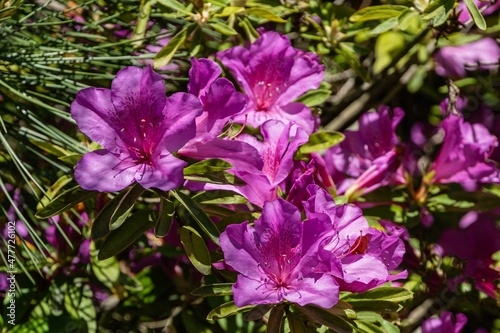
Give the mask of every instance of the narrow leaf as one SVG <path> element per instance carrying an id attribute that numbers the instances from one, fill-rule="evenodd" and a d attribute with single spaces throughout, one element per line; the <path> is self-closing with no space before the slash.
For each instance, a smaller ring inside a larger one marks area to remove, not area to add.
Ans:
<path id="1" fill-rule="evenodd" d="M 193 265 L 198 271 L 204 275 L 210 274 L 211 270 L 211 261 L 210 254 L 204 240 L 196 230 L 191 227 L 187 226 L 183 226 L 180 232 L 180 236 L 181 242 L 184 248 L 189 259 Z"/>
<path id="2" fill-rule="evenodd" d="M 177 51 L 184 43 L 186 41 L 187 37 L 194 27 L 192 24 L 188 25 L 174 36 L 168 43 L 168 44 L 163 47 L 154 58 L 154 68 L 158 68 L 162 67 L 166 65 L 170 62 Z"/>
<path id="3" fill-rule="evenodd" d="M 216 31 L 221 33 L 221 34 L 229 36 L 238 35 L 238 32 L 234 29 L 228 25 L 218 21 L 214 21 L 209 23 L 209 25 Z"/>
<path id="4" fill-rule="evenodd" d="M 306 306 L 304 307 L 295 307 L 296 310 L 304 315 L 314 322 L 324 325 L 336 332 L 341 333 L 350 333 L 355 332 L 355 328 L 353 324 L 346 319 L 330 313 L 325 309 L 319 307 L 311 306 Z"/>
<path id="5" fill-rule="evenodd" d="M 219 240 L 220 232 L 212 221 L 198 205 L 196 202 L 186 195 L 180 192 L 175 191 L 171 191 L 172 195 L 176 198 L 187 211 L 205 233 L 219 246 Z"/>
<path id="6" fill-rule="evenodd" d="M 186 167 L 183 171 L 184 175 L 198 174 L 197 175 L 214 172 L 219 171 L 224 171 L 229 169 L 233 167 L 231 163 L 225 161 L 220 159 L 207 159 L 209 160 L 204 160 L 193 164 Z"/>
<path id="7" fill-rule="evenodd" d="M 350 294 L 344 297 L 341 297 L 342 301 L 350 303 L 353 301 L 370 300 L 374 300 L 378 301 L 383 300 L 397 303 L 405 301 L 410 299 L 413 297 L 413 293 L 405 288 L 397 287 L 383 287 L 371 290 L 370 290 L 361 294 Z"/>
<path id="8" fill-rule="evenodd" d="M 393 17 L 397 17 L 405 10 L 409 8 L 407 6 L 395 5 L 380 5 L 376 6 L 369 6 L 362 9 L 354 13 L 350 18 L 350 22 L 362 22 L 374 20 L 383 20 L 388 19 Z"/>
<path id="9" fill-rule="evenodd" d="M 248 311 L 255 306 L 247 306 L 239 308 L 232 301 L 223 304 L 212 310 L 207 316 L 207 320 L 216 320 L 241 313 Z"/>
<path id="10" fill-rule="evenodd" d="M 464 0 L 464 2 L 474 22 L 479 29 L 484 30 L 485 30 L 487 26 L 484 18 L 478 8 L 476 4 L 473 0 Z"/>
<path id="11" fill-rule="evenodd" d="M 83 202 L 97 195 L 99 193 L 95 191 L 87 191 L 80 188 L 80 186 L 76 186 L 72 188 L 65 191 L 59 195 L 51 201 L 43 208 L 36 213 L 36 217 L 42 219 L 48 218 L 66 211 L 70 209 L 80 202 Z"/>
<path id="12" fill-rule="evenodd" d="M 203 285 L 191 292 L 192 295 L 201 296 L 205 297 L 208 296 L 222 296 L 231 295 L 233 294 L 232 289 L 232 283 L 217 283 L 215 284 L 211 284 Z"/>
<path id="13" fill-rule="evenodd" d="M 157 218 L 155 212 L 150 210 L 144 210 L 136 213 L 127 218 L 120 228 L 113 230 L 105 240 L 99 250 L 98 257 L 99 260 L 105 260 L 119 253 L 125 249 L 148 230 L 154 226 Z"/>
<path id="14" fill-rule="evenodd" d="M 247 13 L 251 15 L 271 21 L 279 23 L 284 23 L 287 21 L 280 17 L 270 10 L 262 7 L 254 7 L 252 8 L 247 8 Z"/>
<path id="15" fill-rule="evenodd" d="M 339 132 L 332 132 L 320 131 L 314 133 L 310 135 L 309 140 L 306 144 L 302 145 L 299 149 L 300 154 L 307 154 L 318 151 L 326 149 L 335 145 L 339 143 L 344 139 L 344 135 Z"/>
<path id="16" fill-rule="evenodd" d="M 107 235 L 110 231 L 119 227 L 123 223 L 130 213 L 136 201 L 145 190 L 138 184 L 136 184 L 122 191 L 116 196 L 103 208 L 95 219 L 92 225 L 91 234 L 92 239 L 98 239 Z"/>
<path id="17" fill-rule="evenodd" d="M 170 229 L 175 212 L 175 207 L 172 201 L 169 200 L 162 196 L 161 198 L 159 215 L 156 224 L 154 232 L 156 237 L 163 237 L 168 234 Z"/>

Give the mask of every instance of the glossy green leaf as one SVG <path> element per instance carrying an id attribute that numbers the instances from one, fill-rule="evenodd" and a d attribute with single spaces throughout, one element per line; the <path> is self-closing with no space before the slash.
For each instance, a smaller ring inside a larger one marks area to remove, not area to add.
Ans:
<path id="1" fill-rule="evenodd" d="M 218 190 L 208 191 L 202 192 L 193 197 L 198 203 L 203 205 L 224 204 L 245 204 L 249 201 L 246 198 L 232 191 Z"/>
<path id="2" fill-rule="evenodd" d="M 91 232 L 91 237 L 95 240 L 104 237 L 112 230 L 116 229 L 121 226 L 129 215 L 137 200 L 145 190 L 137 183 L 132 186 L 123 190 L 109 202 L 102 209 L 93 222 Z"/>
<path id="3" fill-rule="evenodd" d="M 382 301 L 388 301 L 397 303 L 405 301 L 410 299 L 413 297 L 413 293 L 405 288 L 397 287 L 382 287 L 373 289 L 363 293 L 359 294 L 349 294 L 341 297 L 342 301 L 350 303 L 353 301 L 367 301 L 371 300 Z"/>
<path id="4" fill-rule="evenodd" d="M 78 161 L 82 158 L 83 155 L 82 154 L 74 153 L 75 154 L 71 154 L 64 156 L 58 157 L 58 159 L 71 165 L 76 165 Z"/>
<path id="5" fill-rule="evenodd" d="M 199 206 L 196 202 L 186 195 L 181 192 L 175 191 L 171 191 L 171 193 L 180 203 L 187 211 L 190 215 L 205 233 L 219 246 L 219 240 L 220 232 L 212 221 Z"/>
<path id="6" fill-rule="evenodd" d="M 174 0 L 158 0 L 158 3 L 174 10 L 175 11 L 185 15 L 192 15 L 194 14 L 190 12 L 187 7 L 184 6 L 181 2 Z"/>
<path id="7" fill-rule="evenodd" d="M 48 218 L 66 211 L 70 209 L 80 202 L 83 202 L 97 195 L 99 193 L 96 191 L 87 191 L 80 188 L 80 186 L 76 186 L 72 188 L 65 191 L 49 202 L 45 207 L 36 212 L 36 217 L 42 219 Z"/>
<path id="8" fill-rule="evenodd" d="M 287 21 L 280 17 L 270 10 L 262 7 L 254 7 L 250 8 L 247 8 L 247 12 L 249 15 L 253 15 L 259 18 L 265 19 L 274 22 L 280 23 L 284 23 Z"/>
<path id="9" fill-rule="evenodd" d="M 312 321 L 318 323 L 327 327 L 331 329 L 335 332 L 342 333 L 351 333 L 355 332 L 355 328 L 353 323 L 348 320 L 336 315 L 331 313 L 326 309 L 314 306 L 306 306 L 304 307 L 295 307 L 296 311 L 301 313 Z"/>
<path id="10" fill-rule="evenodd" d="M 208 296 L 220 296 L 231 295 L 233 294 L 232 289 L 232 283 L 217 283 L 215 284 L 211 284 L 203 285 L 191 292 L 192 295 L 201 296 L 205 297 Z"/>
<path id="11" fill-rule="evenodd" d="M 147 210 L 143 210 L 134 214 L 127 218 L 120 228 L 113 230 L 105 240 L 99 250 L 98 257 L 99 260 L 105 260 L 119 253 L 125 249 L 130 245 L 146 231 L 153 227 L 155 224 L 157 217 L 154 211 Z"/>
<path id="12" fill-rule="evenodd" d="M 186 26 L 173 37 L 157 54 L 154 59 L 154 68 L 159 68 L 164 66 L 168 64 L 172 59 L 177 51 L 185 42 L 189 34 L 193 31 L 195 27 L 195 23 Z"/>
<path id="13" fill-rule="evenodd" d="M 385 69 L 393 60 L 405 46 L 405 39 L 403 33 L 394 31 L 389 31 L 380 35 L 377 39 L 375 46 L 375 61 L 373 67 L 374 73 L 379 73 Z"/>
<path id="14" fill-rule="evenodd" d="M 319 89 L 309 91 L 303 95 L 299 97 L 296 101 L 302 103 L 307 106 L 310 107 L 322 104 L 324 102 L 332 95 L 331 85 L 326 82 L 321 82 Z"/>
<path id="15" fill-rule="evenodd" d="M 98 259 L 94 252 L 95 248 L 95 244 L 93 241 L 91 244 L 92 253 L 91 251 L 91 257 L 92 271 L 97 279 L 107 287 L 107 288 L 112 289 L 118 281 L 120 277 L 120 268 L 117 260 L 115 257 L 111 257 L 105 260 L 98 260 Z"/>
<path id="16" fill-rule="evenodd" d="M 474 22 L 478 28 L 482 30 L 486 30 L 487 27 L 486 22 L 484 18 L 478 8 L 476 4 L 473 0 L 464 0 L 464 2 Z"/>
<path id="17" fill-rule="evenodd" d="M 208 159 L 210 160 L 205 160 L 195 163 L 184 168 L 183 172 L 185 176 L 195 174 L 199 175 L 209 173 L 228 170 L 233 167 L 231 163 L 225 161 L 220 159 Z"/>
<path id="18" fill-rule="evenodd" d="M 191 227 L 187 226 L 182 226 L 180 233 L 180 239 L 183 246 L 189 259 L 193 265 L 198 271 L 204 275 L 210 274 L 211 270 L 211 257 L 205 242 L 201 236 L 196 230 Z"/>
<path id="19" fill-rule="evenodd" d="M 308 142 L 303 145 L 299 149 L 300 154 L 308 154 L 326 149 L 335 145 L 341 142 L 345 138 L 343 134 L 339 132 L 318 131 L 311 134 Z"/>
<path id="20" fill-rule="evenodd" d="M 425 9 L 424 14 L 422 18 L 425 20 L 432 20 L 433 26 L 439 26 L 443 24 L 447 21 L 450 14 L 454 6 L 455 2 L 454 0 L 436 0 L 431 2 Z"/>
<path id="21" fill-rule="evenodd" d="M 223 171 L 219 171 L 200 175 L 188 175 L 183 177 L 187 180 L 206 183 L 217 184 L 230 184 L 236 186 L 241 186 L 247 184 L 243 180 L 236 176 L 230 173 Z"/>
<path id="22" fill-rule="evenodd" d="M 154 230 L 155 236 L 161 238 L 168 234 L 175 214 L 175 207 L 174 203 L 161 195 L 160 201 L 160 205 L 158 217 Z"/>
<path id="23" fill-rule="evenodd" d="M 57 196 L 57 195 L 62 189 L 65 186 L 73 180 L 73 177 L 69 175 L 64 175 L 58 179 L 46 192 L 44 196 L 37 205 L 37 210 L 41 210 L 44 207 L 49 204 L 52 199 Z"/>
<path id="24" fill-rule="evenodd" d="M 234 14 L 243 12 L 245 11 L 244 7 L 236 6 L 228 6 L 223 8 L 222 12 L 219 13 L 214 15 L 216 17 L 226 17 Z"/>
<path id="25" fill-rule="evenodd" d="M 245 306 L 240 308 L 235 305 L 232 301 L 223 304 L 217 307 L 210 312 L 207 316 L 207 320 L 216 320 L 248 311 L 255 306 Z"/>
<path id="26" fill-rule="evenodd" d="M 216 31 L 224 35 L 229 36 L 238 35 L 238 32 L 228 25 L 224 23 L 217 21 L 213 21 L 209 22 L 209 24 L 210 28 L 211 27 Z"/>
<path id="27" fill-rule="evenodd" d="M 376 20 L 385 20 L 394 17 L 398 17 L 402 12 L 408 8 L 407 6 L 395 5 L 377 5 L 375 6 L 369 6 L 362 9 L 354 13 L 350 18 L 350 22 L 362 22 Z"/>

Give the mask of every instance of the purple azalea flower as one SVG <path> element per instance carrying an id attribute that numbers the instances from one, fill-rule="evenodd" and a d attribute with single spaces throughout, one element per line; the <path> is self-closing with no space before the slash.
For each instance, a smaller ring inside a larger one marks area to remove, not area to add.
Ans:
<path id="1" fill-rule="evenodd" d="M 262 167 L 259 154 L 254 148 L 239 141 L 226 138 L 219 138 L 223 129 L 232 117 L 243 112 L 247 99 L 245 95 L 236 91 L 233 85 L 229 80 L 219 77 L 223 70 L 216 63 L 208 59 L 199 59 L 191 58 L 192 67 L 189 72 L 188 92 L 198 97 L 202 103 L 204 111 L 196 120 L 196 136 L 187 143 L 184 147 L 179 150 L 180 155 L 197 159 L 218 158 L 224 159 L 231 163 L 245 162 L 257 168 Z"/>
<path id="2" fill-rule="evenodd" d="M 458 46 L 449 46 L 443 47 L 436 51 L 433 57 L 436 63 L 436 73 L 441 76 L 457 79 L 467 77 L 467 70 L 487 70 L 497 68 L 500 56 L 500 47 L 494 39 L 490 38 L 484 38 L 474 42 Z"/>
<path id="3" fill-rule="evenodd" d="M 359 129 L 355 131 L 344 131 L 345 138 L 341 143 L 330 148 L 325 155 L 325 162 L 330 165 L 330 171 L 334 180 L 342 179 L 338 174 L 344 174 L 352 178 L 341 181 L 338 185 L 340 193 L 360 195 L 367 193 L 381 186 L 405 183 L 401 166 L 401 151 L 400 144 L 395 132 L 397 126 L 404 116 L 403 110 L 399 108 L 394 108 L 392 117 L 389 107 L 382 106 L 375 112 L 366 113 L 359 119 Z"/>
<path id="4" fill-rule="evenodd" d="M 441 149 L 429 172 L 434 173 L 431 183 L 460 183 L 465 186 L 469 186 L 478 182 L 488 182 L 497 178 L 497 171 L 493 163 L 487 160 L 489 155 L 498 144 L 496 137 L 492 136 L 486 128 L 480 124 L 472 124 L 465 122 L 462 117 L 450 114 L 441 124 L 445 134 Z"/>
<path id="5" fill-rule="evenodd" d="M 438 318 L 430 318 L 424 321 L 421 326 L 422 333 L 460 333 L 464 327 L 467 322 L 467 317 L 461 313 L 457 313 L 454 319 L 453 314 L 447 311 L 443 311 Z"/>
<path id="6" fill-rule="evenodd" d="M 405 250 L 404 245 L 399 237 L 386 235 L 382 231 L 369 227 L 368 223 L 363 216 L 360 208 L 350 205 L 336 205 L 330 194 L 313 184 L 307 188 L 310 198 L 303 203 L 307 218 L 325 220 L 330 226 L 330 231 L 321 236 L 322 253 L 328 255 L 332 253 L 336 260 L 340 260 L 342 269 L 342 275 L 335 275 L 342 291 L 363 292 L 390 281 L 406 277 L 406 271 L 393 275 L 389 273 L 398 267 L 402 260 Z"/>
<path id="7" fill-rule="evenodd" d="M 91 87 L 80 91 L 71 106 L 71 113 L 81 131 L 104 148 L 86 154 L 78 163 L 75 170 L 75 178 L 83 189 L 105 192 L 119 191 L 137 181 L 143 188 L 156 188 L 166 191 L 181 185 L 183 178 L 183 169 L 186 163 L 172 155 L 194 137 L 196 129 L 195 118 L 204 111 L 198 98 L 191 94 L 177 93 L 166 99 L 163 79 L 149 67 L 143 69 L 136 67 L 127 67 L 118 72 L 109 89 Z"/>
<path id="8" fill-rule="evenodd" d="M 231 72 L 249 98 L 248 104 L 245 113 L 234 118 L 236 122 L 247 123 L 256 128 L 269 119 L 276 119 L 286 123 L 293 122 L 305 129 L 307 133 L 311 133 L 317 126 L 317 121 L 313 116 L 310 109 L 301 103 L 293 102 L 307 91 L 318 88 L 324 76 L 324 68 L 320 63 L 318 56 L 314 53 L 302 51 L 293 47 L 287 37 L 275 32 L 265 32 L 252 44 L 246 47 L 236 46 L 224 51 L 219 52 L 216 56 Z"/>
<path id="9" fill-rule="evenodd" d="M 464 216 L 461 222 L 463 224 L 461 229 L 449 229 L 444 231 L 439 242 L 438 253 L 443 256 L 455 256 L 465 261 L 465 268 L 463 274 L 449 281 L 454 286 L 469 278 L 473 280 L 476 288 L 493 298 L 497 299 L 500 295 L 496 282 L 499 278 L 500 267 L 494 267 L 495 261 L 491 256 L 496 252 L 500 250 L 500 230 L 496 224 L 495 217 L 487 214 L 479 214 L 475 212 L 470 212 Z"/>
<path id="10" fill-rule="evenodd" d="M 222 189 L 231 190 L 247 198 L 247 200 L 254 204 L 262 207 L 264 202 L 274 200 L 278 197 L 277 192 L 282 183 L 284 183 L 293 168 L 293 157 L 299 146 L 307 142 L 308 136 L 304 130 L 291 123 L 285 124 L 277 120 L 269 120 L 261 126 L 261 131 L 264 141 L 262 142 L 250 135 L 240 135 L 237 139 L 243 148 L 243 151 L 248 152 L 247 159 L 242 159 L 242 154 L 237 158 L 229 156 L 222 157 L 233 164 L 233 169 L 227 170 L 245 181 L 248 184 L 241 186 L 208 184 L 204 184 L 191 182 L 186 185 L 191 189 L 195 190 L 206 189 L 204 190 Z M 249 159 L 256 154 L 252 152 L 257 152 L 257 161 Z"/>
<path id="11" fill-rule="evenodd" d="M 321 263 L 318 257 L 318 235 L 325 232 L 330 226 L 316 219 L 310 219 L 302 222 L 300 213 L 295 206 L 280 198 L 276 200 L 265 203 L 261 217 L 251 226 L 247 223 L 229 225 L 219 238 L 226 262 L 239 273 L 237 281 L 233 286 L 234 302 L 239 307 L 254 304 L 276 304 L 286 300 L 300 305 L 313 304 L 326 308 L 330 308 L 338 302 L 338 286 L 334 278 L 330 275 L 317 270 Z M 323 264 L 328 265 L 328 261 Z"/>

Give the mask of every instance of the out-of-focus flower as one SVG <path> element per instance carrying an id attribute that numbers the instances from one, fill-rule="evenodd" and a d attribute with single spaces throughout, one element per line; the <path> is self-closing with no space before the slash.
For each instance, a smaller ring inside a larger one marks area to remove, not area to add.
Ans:
<path id="1" fill-rule="evenodd" d="M 467 77 L 467 70 L 471 71 L 476 70 L 486 70 L 498 68 L 500 53 L 500 47 L 494 39 L 490 38 L 484 38 L 477 41 L 458 46 L 448 46 L 440 48 L 433 56 L 436 63 L 436 73 L 441 76 L 456 79 Z"/>
<path id="2" fill-rule="evenodd" d="M 328 255 L 332 252 L 336 260 L 340 260 L 342 275 L 335 276 L 342 290 L 354 292 L 363 292 L 390 281 L 406 277 L 406 270 L 393 276 L 390 272 L 398 267 L 402 260 L 405 251 L 404 244 L 398 236 L 389 236 L 379 230 L 369 227 L 368 223 L 363 216 L 360 208 L 348 204 L 337 205 L 328 193 L 316 185 L 310 185 L 308 189 L 310 197 L 303 205 L 308 219 L 316 219 L 326 221 L 330 226 L 330 230 L 321 236 L 321 242 L 322 254 Z"/>
<path id="3" fill-rule="evenodd" d="M 486 128 L 480 124 L 471 124 L 464 121 L 462 117 L 451 114 L 444 119 L 441 125 L 445 134 L 440 151 L 429 172 L 433 174 L 431 183 L 459 183 L 465 186 L 469 186 L 478 182 L 489 182 L 491 177 L 495 179 L 497 172 L 493 162 L 487 160 L 489 155 L 498 144 L 496 137 L 492 136 Z"/>
<path id="4" fill-rule="evenodd" d="M 328 230 L 330 226 L 315 219 L 310 219 L 302 222 L 300 213 L 295 206 L 280 198 L 264 204 L 262 216 L 251 226 L 247 223 L 229 225 L 219 238 L 226 262 L 239 273 L 237 282 L 233 285 L 234 301 L 238 307 L 253 304 L 276 304 L 286 300 L 300 305 L 313 304 L 326 308 L 330 308 L 338 302 L 338 284 L 332 276 L 316 269 L 320 264 L 318 256 L 318 235 Z M 323 266 L 328 266 L 333 258 L 327 258 Z"/>
<path id="5" fill-rule="evenodd" d="M 454 318 L 453 314 L 447 311 L 443 311 L 438 318 L 430 318 L 424 321 L 421 326 L 422 333 L 460 333 L 464 327 L 467 322 L 467 317 L 461 313 L 457 313 Z"/>
<path id="6" fill-rule="evenodd" d="M 167 191 L 178 186 L 183 182 L 183 169 L 186 163 L 172 155 L 194 137 L 196 132 L 195 117 L 203 113 L 203 108 L 198 98 L 192 94 L 176 93 L 166 99 L 163 79 L 149 67 L 143 69 L 136 67 L 127 67 L 118 72 L 112 83 L 111 89 L 97 88 L 87 88 L 80 91 L 71 106 L 71 113 L 81 131 L 104 148 L 86 154 L 78 163 L 75 170 L 75 178 L 83 189 L 111 192 L 120 190 L 135 182 L 146 188 L 156 188 Z"/>
<path id="7" fill-rule="evenodd" d="M 455 256 L 465 261 L 465 267 L 462 275 L 453 278 L 450 282 L 454 286 L 469 278 L 473 281 L 476 288 L 494 298 L 499 298 L 499 291 L 495 281 L 499 279 L 500 275 L 500 267 L 494 267 L 495 261 L 491 256 L 496 252 L 500 250 L 500 230 L 496 224 L 495 218 L 486 214 L 479 214 L 476 212 L 469 212 L 462 220 L 463 224 L 461 229 L 449 229 L 444 231 L 439 242 L 439 247 L 436 251 L 443 256 Z"/>
<path id="8" fill-rule="evenodd" d="M 246 123 L 256 128 L 269 119 L 276 119 L 285 123 L 294 122 L 310 134 L 317 126 L 317 121 L 313 116 L 310 109 L 304 105 L 293 101 L 306 92 L 319 87 L 324 75 L 324 68 L 320 63 L 318 56 L 314 53 L 302 51 L 293 47 L 287 37 L 275 32 L 265 32 L 254 43 L 247 47 L 236 46 L 224 51 L 219 52 L 216 56 L 231 72 L 249 98 L 249 101 L 244 114 L 235 117 L 235 122 Z"/>
<path id="9" fill-rule="evenodd" d="M 392 111 L 385 106 L 379 108 L 377 112 L 366 113 L 359 119 L 359 129 L 355 131 L 344 131 L 345 139 L 339 144 L 329 149 L 325 155 L 325 160 L 330 169 L 333 179 L 339 179 L 338 173 L 352 177 L 338 183 L 339 193 L 354 194 L 359 195 L 367 193 L 381 186 L 401 184 L 405 182 L 401 167 L 402 149 L 395 132 L 396 128 L 404 115 L 403 109 L 397 108 Z"/>

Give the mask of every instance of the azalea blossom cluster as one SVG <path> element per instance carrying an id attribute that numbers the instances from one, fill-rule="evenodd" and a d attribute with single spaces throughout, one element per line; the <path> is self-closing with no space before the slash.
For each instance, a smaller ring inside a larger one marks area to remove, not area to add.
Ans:
<path id="1" fill-rule="evenodd" d="M 308 165 L 293 160 L 298 149 L 318 127 L 318 120 L 308 107 L 294 100 L 306 92 L 318 88 L 323 76 L 323 68 L 316 55 L 295 49 L 287 38 L 274 32 L 266 32 L 247 48 L 237 46 L 215 55 L 231 71 L 245 93 L 238 92 L 230 81 L 220 77 L 222 70 L 213 60 L 192 58 L 187 92 L 166 97 L 162 78 L 150 68 L 129 67 L 121 70 L 113 81 L 111 89 L 89 88 L 80 91 L 71 107 L 71 113 L 82 131 L 103 148 L 84 155 L 75 168 L 75 177 L 84 190 L 119 191 L 137 181 L 145 189 L 171 190 L 183 185 L 183 168 L 188 164 L 179 157 L 199 159 L 216 158 L 223 159 L 233 164 L 229 171 L 246 182 L 244 186 L 187 181 L 184 185 L 191 190 L 207 190 L 222 189 L 234 191 L 262 210 L 262 216 L 251 225 L 247 222 L 229 225 L 221 235 L 220 240 L 226 263 L 240 274 L 233 288 L 235 304 L 240 306 L 288 301 L 299 305 L 314 304 L 328 309 L 339 301 L 339 291 L 363 292 L 393 280 L 407 276 L 405 272 L 391 274 L 400 265 L 404 251 L 403 242 L 396 236 L 390 236 L 369 226 L 360 208 L 347 204 L 337 205 L 329 192 L 317 185 L 311 175 L 316 173 L 315 164 L 322 160 L 318 154 Z M 227 125 L 260 128 L 261 139 L 251 134 L 224 134 Z"/>

